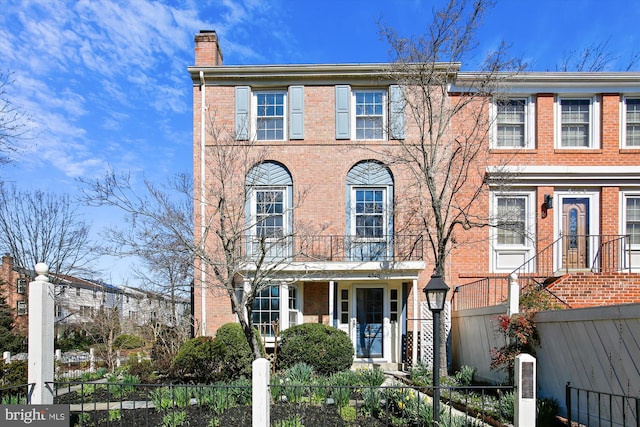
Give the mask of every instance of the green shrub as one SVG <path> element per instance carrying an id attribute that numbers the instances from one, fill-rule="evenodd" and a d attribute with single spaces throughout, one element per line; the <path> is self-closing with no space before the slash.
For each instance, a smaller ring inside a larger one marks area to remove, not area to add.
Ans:
<path id="1" fill-rule="evenodd" d="M 286 369 L 294 364 L 303 362 L 314 367 L 317 373 L 327 375 L 349 369 L 353 363 L 354 349 L 350 339 L 345 332 L 324 324 L 310 323 L 295 326 L 285 330 L 281 334 L 281 339 L 277 362 L 280 369 Z"/>
<path id="2" fill-rule="evenodd" d="M 220 369 L 220 379 L 226 381 L 234 380 L 242 377 L 249 378 L 251 373 L 252 364 L 254 357 L 240 324 L 236 323 L 227 323 L 219 328 L 213 341 L 213 349 L 216 360 Z M 259 337 L 256 330 L 256 337 L 259 342 Z"/>
<path id="3" fill-rule="evenodd" d="M 156 376 L 155 372 L 154 362 L 148 359 L 143 359 L 139 362 L 137 356 L 133 355 L 127 359 L 125 367 L 128 374 L 133 375 L 139 378 L 141 383 L 147 384 L 150 383 L 154 383 L 156 380 Z"/>
<path id="4" fill-rule="evenodd" d="M 177 354 L 173 360 L 172 367 L 175 374 L 183 379 L 189 379 L 196 382 L 211 382 L 215 377 L 217 369 L 216 354 L 214 347 L 214 338 L 205 336 L 203 337 L 197 337 L 186 341 L 180 348 Z"/>
<path id="5" fill-rule="evenodd" d="M 27 361 L 15 360 L 10 363 L 3 366 L 3 369 L 0 369 L 0 388 L 5 387 L 26 384 L 27 382 Z"/>
<path id="6" fill-rule="evenodd" d="M 559 408 L 559 403 L 556 399 L 550 398 L 544 398 L 540 399 L 537 399 L 537 426 L 550 426 L 555 424 Z"/>
<path id="7" fill-rule="evenodd" d="M 140 337 L 136 335 L 124 334 L 120 334 L 114 341 L 114 348 L 119 349 L 136 349 L 144 346 L 145 344 L 144 340 Z"/>

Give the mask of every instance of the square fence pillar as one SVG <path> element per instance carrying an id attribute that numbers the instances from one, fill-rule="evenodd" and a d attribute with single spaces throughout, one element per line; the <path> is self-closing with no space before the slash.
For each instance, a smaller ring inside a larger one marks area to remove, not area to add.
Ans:
<path id="1" fill-rule="evenodd" d="M 515 357 L 514 370 L 515 368 L 514 379 L 516 388 L 514 418 L 514 427 L 536 427 L 536 360 L 533 356 L 523 353 Z"/>
<path id="2" fill-rule="evenodd" d="M 252 366 L 252 427 L 270 427 L 270 403 L 271 399 L 269 386 L 270 380 L 270 362 L 264 358 L 260 358 L 253 361 Z"/>
<path id="3" fill-rule="evenodd" d="M 29 284 L 29 317 L 28 322 L 29 326 L 28 343 L 28 384 L 34 384 L 30 404 L 53 404 L 53 395 L 51 389 L 46 386 L 54 381 L 54 289 L 47 276 L 48 268 L 45 264 L 40 263 L 35 266 L 35 270 L 38 275 L 34 281 Z"/>

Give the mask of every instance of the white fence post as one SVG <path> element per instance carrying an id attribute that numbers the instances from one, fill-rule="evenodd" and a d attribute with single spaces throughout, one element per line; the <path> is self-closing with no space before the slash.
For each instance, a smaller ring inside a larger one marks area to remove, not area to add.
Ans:
<path id="1" fill-rule="evenodd" d="M 515 314 L 519 313 L 519 309 L 520 289 L 517 274 L 513 273 L 509 277 L 508 309 L 508 315 L 511 316 Z"/>
<path id="2" fill-rule="evenodd" d="M 90 348 L 89 351 L 89 359 L 90 365 L 89 370 L 92 374 L 93 373 L 96 371 L 95 366 L 95 352 L 94 348 Z"/>
<path id="3" fill-rule="evenodd" d="M 515 399 L 514 422 L 515 427 L 536 427 L 536 376 L 537 370 L 535 358 L 529 354 L 523 353 L 516 356 L 514 369 L 515 369 L 514 377 L 516 390 L 515 391 Z"/>
<path id="4" fill-rule="evenodd" d="M 53 404 L 53 396 L 51 388 L 47 389 L 47 383 L 52 383 L 54 379 L 54 289 L 47 276 L 48 268 L 43 262 L 35 265 L 35 270 L 38 275 L 29 285 L 29 303 L 28 310 L 29 314 L 28 357 L 28 384 L 34 384 L 30 404 Z"/>
<path id="5" fill-rule="evenodd" d="M 264 358 L 260 358 L 253 361 L 252 366 L 252 427 L 268 427 L 270 424 L 270 392 L 269 388 L 270 376 L 270 362 Z"/>
<path id="6" fill-rule="evenodd" d="M 9 351 L 5 351 L 4 353 L 3 351 L 3 359 L 5 364 L 7 364 L 11 363 L 11 353 Z"/>

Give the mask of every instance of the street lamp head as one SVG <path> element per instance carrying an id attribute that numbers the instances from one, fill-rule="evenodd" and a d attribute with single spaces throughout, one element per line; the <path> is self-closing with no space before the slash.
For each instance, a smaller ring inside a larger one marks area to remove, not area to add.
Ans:
<path id="1" fill-rule="evenodd" d="M 423 290 L 426 296 L 429 308 L 432 312 L 439 311 L 443 311 L 446 300 L 446 296 L 449 290 L 449 288 L 442 277 L 439 275 L 433 275 L 427 285 Z"/>

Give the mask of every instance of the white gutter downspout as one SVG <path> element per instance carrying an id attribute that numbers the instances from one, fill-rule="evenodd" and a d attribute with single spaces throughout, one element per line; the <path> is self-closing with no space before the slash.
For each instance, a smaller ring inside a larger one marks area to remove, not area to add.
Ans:
<path id="1" fill-rule="evenodd" d="M 205 223 L 206 206 L 205 205 L 205 129 L 206 109 L 205 84 L 204 71 L 199 71 L 200 81 L 201 103 L 200 146 L 200 193 L 201 237 L 201 249 L 204 253 L 206 246 L 204 241 L 206 228 Z M 201 272 L 201 335 L 206 336 L 207 325 L 206 312 L 206 266 L 203 264 L 202 257 L 200 266 Z"/>

